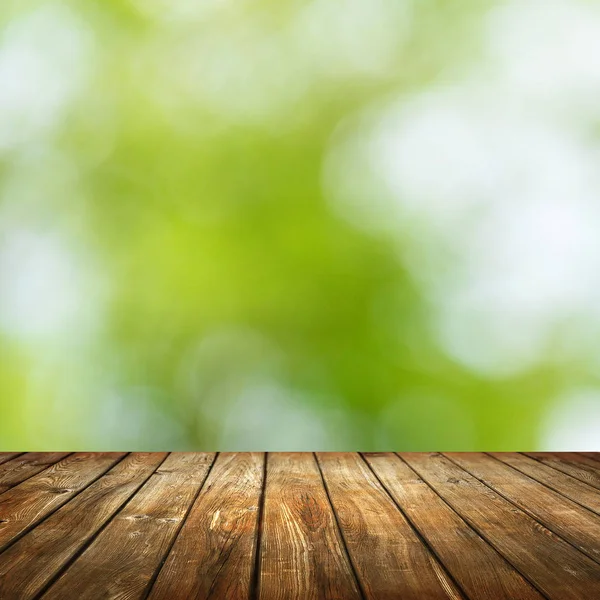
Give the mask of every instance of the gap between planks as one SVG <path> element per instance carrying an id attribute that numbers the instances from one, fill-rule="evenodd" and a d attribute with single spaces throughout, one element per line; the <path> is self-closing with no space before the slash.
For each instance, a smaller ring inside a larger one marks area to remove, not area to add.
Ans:
<path id="1" fill-rule="evenodd" d="M 171 543 L 157 567 L 147 586 L 145 593 L 142 595 L 140 600 L 144 600 L 149 597 L 162 569 L 182 530 L 184 525 L 188 518 L 192 508 L 203 490 L 220 453 L 216 452 L 196 495 L 190 504 L 179 527 L 176 532 Z"/>
<path id="2" fill-rule="evenodd" d="M 49 580 L 40 590 L 35 597 L 37 599 L 42 597 L 67 569 L 73 564 L 102 533 L 112 521 L 127 505 L 135 496 L 139 491 L 164 463 L 171 453 L 167 452 L 165 456 L 147 476 L 140 483 L 134 491 L 122 504 L 113 515 L 104 522 L 97 532 L 96 532 L 86 540 L 82 546 Z M 129 453 L 110 470 L 113 469 L 133 453 Z M 87 487 L 91 487 L 92 483 Z"/>
<path id="3" fill-rule="evenodd" d="M 469 528 L 494 552 L 513 569 L 517 573 L 526 581 L 543 597 L 549 600 L 549 598 L 530 578 L 527 574 L 513 563 L 509 558 L 504 555 L 488 537 L 468 520 L 463 517 L 453 505 L 446 500 L 431 484 L 428 480 L 423 477 L 402 457 L 402 453 L 395 452 L 395 455 L 414 473 L 416 477 L 423 481 L 432 492 Z"/>
<path id="4" fill-rule="evenodd" d="M 585 555 L 593 561 L 600 565 L 600 557 L 594 555 L 590 552 L 577 546 L 575 542 L 570 539 L 560 532 L 554 523 L 545 522 L 533 511 L 523 507 L 509 497 L 507 493 L 501 490 L 499 485 L 493 485 L 487 482 L 470 469 L 456 461 L 451 454 L 440 453 L 458 467 L 476 479 L 494 493 L 501 497 L 508 502 L 518 510 L 522 512 L 536 522 L 539 526 L 548 530 L 568 544 L 576 551 Z M 519 471 L 514 469 L 521 476 L 531 480 L 534 484 L 541 485 L 547 489 L 551 493 L 558 494 L 553 490 L 545 486 L 536 480 Z M 585 511 L 584 515 L 588 513 L 593 517 L 597 517 L 596 514 L 585 507 L 580 507 Z M 500 460 L 496 461 L 505 467 L 511 468 Z M 571 500 L 565 497 L 566 502 L 572 502 Z"/>
<path id="5" fill-rule="evenodd" d="M 417 537 L 429 552 L 439 564 L 445 573 L 453 582 L 467 600 L 468 600 L 468 596 L 465 590 L 446 566 L 441 558 L 425 538 L 405 511 L 390 492 L 388 488 L 378 475 L 369 462 L 365 458 L 364 453 L 360 452 L 359 455 L 366 466 L 373 474 L 387 495 L 391 500 L 399 511 L 404 517 L 411 528 Z"/>
<path id="6" fill-rule="evenodd" d="M 253 570 L 250 591 L 250 599 L 259 600 L 261 591 L 261 564 L 268 471 L 268 453 L 263 453 L 262 476 L 262 486 L 259 497 L 258 520 L 254 541 Z M 394 496 L 363 454 L 355 453 L 372 474 L 390 500 L 406 521 L 425 549 L 441 567 L 465 598 L 470 598 L 463 587 Z M 468 520 L 400 455 L 396 452 L 396 457 L 421 479 L 438 498 L 504 561 L 527 581 L 544 597 L 549 597 L 519 568 L 482 532 Z M 550 531 L 577 552 L 583 552 L 577 546 L 526 509 L 522 507 L 501 491 L 502 484 L 491 484 L 448 455 L 441 453 L 443 457 L 522 513 L 541 527 Z M 148 598 L 198 498 L 205 488 L 218 457 L 218 452 L 213 458 L 203 480 L 177 528 L 170 543 L 159 560 L 141 598 Z M 168 458 L 169 453 L 114 513 L 53 576 L 36 597 L 43 595 L 101 534 L 105 529 L 135 497 L 139 491 Z M 328 484 L 316 452 L 311 454 L 319 473 L 322 485 L 334 518 L 335 527 L 342 543 L 343 551 L 363 600 L 367 596 L 348 547 L 345 533 L 341 525 L 338 512 L 332 500 Z M 63 503 L 55 507 L 38 521 L 28 526 L 5 546 L 4 551 L 33 529 L 48 519 L 127 458 L 129 452 L 117 460 L 108 468 L 87 483 Z M 491 454 L 487 454 L 489 459 L 500 464 L 552 493 L 563 497 L 566 501 L 575 503 L 587 512 L 597 516 L 593 510 L 544 482 Z M 593 490 L 592 486 L 581 480 L 534 457 L 519 454 L 527 459 L 554 471 L 567 481 L 572 480 Z M 40 472 L 33 474 L 15 487 L 44 472 L 68 457 L 64 457 Z M 596 461 L 600 471 L 600 461 L 588 456 L 588 461 Z M 16 459 L 21 455 L 11 456 L 8 462 Z"/>
<path id="7" fill-rule="evenodd" d="M 362 599 L 366 600 L 367 595 L 362 582 L 357 571 L 356 566 L 351 557 L 348 547 L 345 535 L 341 527 L 337 511 L 332 501 L 329 489 L 316 453 L 314 451 L 312 454 L 320 475 L 328 502 L 331 508 L 337 530 L 341 540 L 346 560 L 350 566 L 360 594 Z"/>
<path id="8" fill-rule="evenodd" d="M 254 568 L 251 585 L 250 600 L 258 600 L 260 593 L 261 550 L 262 539 L 264 524 L 264 513 L 267 478 L 267 463 L 269 453 L 265 451 L 263 458 L 262 488 L 259 503 L 259 509 L 255 548 L 255 552 L 253 564 Z"/>
<path id="9" fill-rule="evenodd" d="M 575 503 L 598 516 L 600 516 L 600 495 L 597 490 L 588 484 L 566 473 L 556 470 L 549 466 L 521 453 L 494 453 L 486 452 L 485 454 L 511 468 L 520 474 L 528 477 L 536 483 L 558 494 L 567 500 Z M 584 503 L 578 498 L 576 493 L 569 495 L 563 491 L 564 486 L 572 486 L 577 490 L 593 495 L 599 501 L 597 509 L 590 506 Z M 520 458 L 525 465 L 531 465 L 534 469 L 533 473 L 523 470 L 511 462 L 506 461 L 499 458 L 498 454 L 514 454 Z M 543 480 L 544 468 L 556 474 L 556 478 L 560 485 L 554 486 Z"/>
<path id="10" fill-rule="evenodd" d="M 4 552 L 24 536 L 53 515 L 64 506 L 83 492 L 91 485 L 105 476 L 107 472 L 113 468 L 127 457 L 129 453 L 122 453 L 122 456 L 116 458 L 112 463 L 107 465 L 105 469 L 100 469 L 98 473 L 84 485 L 66 498 L 63 503 L 60 501 L 38 520 L 34 519 L 20 531 L 15 534 L 5 543 L 0 545 L 0 552 Z M 38 477 L 43 477 L 54 468 L 61 463 L 71 459 L 79 453 L 73 453 L 49 466 L 43 471 L 34 475 L 30 478 L 16 486 L 0 494 L 0 501 L 5 500 L 8 495 L 30 483 Z M 117 453 L 104 453 L 106 454 L 119 454 Z M 96 453 L 101 456 L 103 453 Z"/>
<path id="11" fill-rule="evenodd" d="M 474 530 L 494 548 L 525 578 L 545 596 L 560 600 L 567 597 L 573 600 L 581 598 L 576 588 L 570 587 L 575 583 L 588 586 L 590 590 L 599 591 L 597 563 L 584 553 L 548 529 L 460 465 L 440 453 L 402 453 L 401 458 L 449 504 L 461 518 L 469 523 Z M 525 534 L 530 543 L 540 543 L 540 536 L 553 538 L 555 546 L 551 553 L 546 539 L 542 542 L 540 555 L 527 553 L 527 544 L 523 545 L 522 534 L 517 533 L 516 525 L 526 526 Z M 559 571 L 568 573 L 568 582 L 555 570 L 548 569 L 557 559 L 560 555 Z M 501 531 L 494 522 L 498 515 L 503 515 Z M 462 481 L 469 484 L 462 488 L 457 487 Z M 477 486 L 487 492 L 478 493 Z M 418 468 L 412 464 L 416 462 Z"/>

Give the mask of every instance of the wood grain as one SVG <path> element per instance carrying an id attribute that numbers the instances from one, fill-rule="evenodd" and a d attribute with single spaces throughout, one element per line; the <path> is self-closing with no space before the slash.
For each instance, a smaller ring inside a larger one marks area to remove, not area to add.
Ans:
<path id="1" fill-rule="evenodd" d="M 402 458 L 466 521 L 532 583 L 551 600 L 577 600 L 600 597 L 600 574 L 598 564 L 493 491 L 447 458 L 439 454 L 401 453 Z"/>
<path id="2" fill-rule="evenodd" d="M 485 541 L 405 463 L 392 453 L 366 453 L 365 458 L 379 479 L 471 600 L 512 600 L 516 599 L 542 600 L 543 596 L 528 582 L 497 552 Z"/>
<path id="3" fill-rule="evenodd" d="M 435 599 L 464 598 L 443 568 L 424 545 L 359 455 L 348 453 L 318 453 L 317 457 L 356 573 L 367 598 L 382 600 L 399 598 L 416 600 L 424 598 Z"/>
<path id="4" fill-rule="evenodd" d="M 48 590 L 43 598 L 54 599 L 77 598 L 82 600 L 127 598 L 131 600 L 144 597 L 154 575 L 168 551 L 189 509 L 204 482 L 214 458 L 214 454 L 204 453 L 172 453 L 162 465 L 74 563 L 70 566 Z"/>
<path id="5" fill-rule="evenodd" d="M 149 597 L 153 600 L 178 598 L 195 599 L 225 598 L 234 600 L 250 598 L 255 556 L 260 501 L 263 483 L 264 455 L 260 453 L 224 453 L 219 455 L 203 490 L 194 505 L 158 577 Z"/>
<path id="6" fill-rule="evenodd" d="M 550 489 L 540 485 L 528 476 L 514 470 L 507 465 L 489 456 L 469 453 L 446 453 L 448 457 L 549 529 L 569 542 L 596 561 L 600 561 L 600 519 L 570 500 Z"/>
<path id="7" fill-rule="evenodd" d="M 13 486 L 0 493 L 0 600 L 67 599 L 174 600 L 185 599 L 270 600 L 448 599 L 491 600 L 575 600 L 600 598 L 600 518 L 599 509 L 600 461 L 597 453 L 494 453 L 486 454 L 300 453 L 77 453 L 61 458 L 60 453 L 1 453 L 0 485 Z"/>
<path id="8" fill-rule="evenodd" d="M 600 461 L 600 452 L 579 452 L 576 454 L 589 458 L 593 460 Z M 600 465 L 599 463 L 599 467 L 600 469 Z"/>
<path id="9" fill-rule="evenodd" d="M 166 453 L 132 453 L 72 500 L 57 511 L 0 555 L 0 599 L 5 600 L 26 600 L 36 597 L 53 578 L 85 545 L 117 511 L 140 487 L 166 457 Z"/>
<path id="10" fill-rule="evenodd" d="M 535 459 L 542 463 L 569 475 L 583 482 L 600 490 L 600 473 L 594 460 L 574 453 L 531 453 L 527 452 L 526 455 Z"/>
<path id="11" fill-rule="evenodd" d="M 0 464 L 2 464 L 19 456 L 24 453 L 14 452 L 3 452 L 1 453 L 0 454 Z"/>
<path id="12" fill-rule="evenodd" d="M 0 465 L 0 494 L 17 485 L 62 459 L 66 457 L 70 453 L 37 453 L 33 452 L 24 454 L 6 463 Z"/>
<path id="13" fill-rule="evenodd" d="M 581 481 L 552 468 L 531 458 L 518 453 L 489 453 L 495 458 L 509 465 L 566 497 L 600 515 L 600 493 L 595 489 Z"/>
<path id="14" fill-rule="evenodd" d="M 105 473 L 118 461 L 126 455 L 123 453 L 76 453 L 52 465 L 41 473 L 32 477 L 18 486 L 11 489 L 0 496 L 0 552 L 10 544 L 52 512 L 64 504 L 93 481 Z"/>
<path id="15" fill-rule="evenodd" d="M 307 453 L 276 453 L 269 455 L 268 462 L 260 566 L 260 598 L 267 600 L 303 600 L 360 599 L 361 595 L 351 566 L 345 553 L 343 544 L 315 457 Z"/>

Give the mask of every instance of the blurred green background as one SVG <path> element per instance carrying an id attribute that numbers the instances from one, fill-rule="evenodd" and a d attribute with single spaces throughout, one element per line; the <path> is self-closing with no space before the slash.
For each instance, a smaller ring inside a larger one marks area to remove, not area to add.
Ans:
<path id="1" fill-rule="evenodd" d="M 599 449 L 600 424 L 600 2 L 589 0 L 287 0 L 2 0 L 0 12 L 0 449 L 442 450 Z"/>

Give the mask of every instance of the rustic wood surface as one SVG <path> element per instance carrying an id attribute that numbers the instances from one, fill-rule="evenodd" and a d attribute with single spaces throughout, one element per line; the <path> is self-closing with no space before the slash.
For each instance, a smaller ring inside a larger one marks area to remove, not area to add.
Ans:
<path id="1" fill-rule="evenodd" d="M 0 453 L 0 600 L 55 599 L 278 599 L 351 600 L 368 599 L 571 600 L 600 598 L 600 454 L 596 453 L 220 453 L 10 453 Z"/>

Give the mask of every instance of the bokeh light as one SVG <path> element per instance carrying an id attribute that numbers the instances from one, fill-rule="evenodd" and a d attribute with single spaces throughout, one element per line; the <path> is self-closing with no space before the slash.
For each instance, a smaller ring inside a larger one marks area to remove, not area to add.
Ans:
<path id="1" fill-rule="evenodd" d="M 25 0 L 0 5 L 0 449 L 516 450 L 593 449 L 600 436 L 600 50 L 600 0 L 466 0 L 457 4 L 428 0 L 307 1 Z"/>

